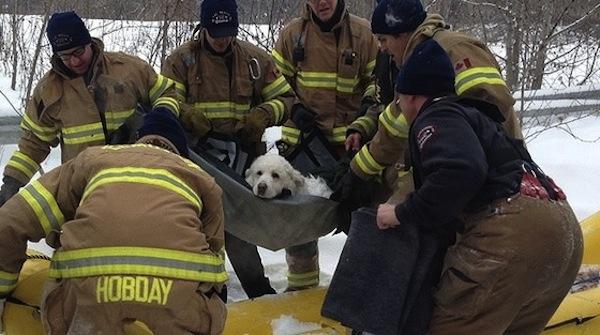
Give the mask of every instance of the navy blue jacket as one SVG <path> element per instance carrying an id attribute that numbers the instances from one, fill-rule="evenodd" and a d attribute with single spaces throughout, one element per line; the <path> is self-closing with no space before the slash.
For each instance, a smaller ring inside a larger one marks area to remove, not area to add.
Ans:
<path id="1" fill-rule="evenodd" d="M 449 228 L 448 224 L 455 222 L 456 217 L 463 212 L 474 212 L 496 199 L 511 196 L 519 191 L 523 172 L 522 168 L 524 155 L 530 159 L 521 141 L 514 140 L 505 134 L 500 123 L 503 118 L 496 106 L 483 101 L 470 98 L 451 96 L 427 100 L 410 127 L 409 142 L 415 189 L 408 197 L 406 201 L 395 208 L 396 215 L 401 223 L 412 223 L 426 230 L 437 231 L 441 228 Z"/>

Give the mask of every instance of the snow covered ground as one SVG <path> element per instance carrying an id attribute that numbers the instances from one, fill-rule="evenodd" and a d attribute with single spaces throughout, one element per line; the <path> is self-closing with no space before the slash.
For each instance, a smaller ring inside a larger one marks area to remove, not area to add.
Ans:
<path id="1" fill-rule="evenodd" d="M 589 117 L 570 123 L 568 131 L 556 128 L 545 131 L 527 145 L 533 157 L 545 171 L 564 189 L 577 216 L 580 220 L 600 210 L 600 131 L 600 117 Z M 334 271 L 345 240 L 345 235 L 339 234 L 324 237 L 319 240 L 321 276 L 321 285 L 327 285 Z M 270 279 L 273 287 L 280 292 L 286 288 L 286 271 L 285 254 L 283 250 L 275 252 L 264 249 L 259 249 L 267 275 Z M 226 267 L 230 275 L 229 291 L 231 301 L 247 299 L 229 263 Z M 16 145 L 5 145 L 0 147 L 0 166 L 2 171 L 12 152 L 16 149 Z M 59 152 L 54 150 L 48 160 L 42 165 L 45 171 L 57 166 L 60 160 Z M 44 242 L 30 245 L 33 248 L 49 254 L 52 251 Z M 530 133 L 537 129 L 528 129 Z M 578 138 L 574 137 L 570 134 L 575 134 Z"/>

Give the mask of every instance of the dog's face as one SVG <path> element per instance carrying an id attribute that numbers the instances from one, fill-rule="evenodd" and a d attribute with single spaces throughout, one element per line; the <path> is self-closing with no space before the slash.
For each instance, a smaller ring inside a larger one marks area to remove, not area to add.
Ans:
<path id="1" fill-rule="evenodd" d="M 290 163 L 281 156 L 276 154 L 267 154 L 259 157 L 255 160 L 245 174 L 246 180 L 252 187 L 253 193 L 257 196 L 270 199 L 281 195 L 285 190 L 289 190 L 293 196 L 304 184 L 304 177 L 292 167 Z"/>

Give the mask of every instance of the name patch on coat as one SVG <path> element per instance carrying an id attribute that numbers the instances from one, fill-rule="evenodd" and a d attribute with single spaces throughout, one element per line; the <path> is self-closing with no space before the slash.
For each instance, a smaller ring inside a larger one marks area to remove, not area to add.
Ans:
<path id="1" fill-rule="evenodd" d="M 419 149 L 419 150 L 423 150 L 422 149 L 429 139 L 434 135 L 435 131 L 435 127 L 432 125 L 428 126 L 427 126 L 420 130 L 417 136 L 417 141 Z"/>
<path id="2" fill-rule="evenodd" d="M 169 294 L 172 287 L 173 281 L 168 279 L 142 276 L 103 276 L 98 278 L 97 282 L 96 293 L 98 303 L 131 302 L 135 302 L 164 305 L 167 303 Z"/>

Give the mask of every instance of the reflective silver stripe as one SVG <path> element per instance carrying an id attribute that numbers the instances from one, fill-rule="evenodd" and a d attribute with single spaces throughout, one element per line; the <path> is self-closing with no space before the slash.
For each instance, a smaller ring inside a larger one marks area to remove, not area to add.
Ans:
<path id="1" fill-rule="evenodd" d="M 87 124 L 82 125 L 69 127 L 65 127 L 61 130 L 64 143 L 71 145 L 76 144 L 80 144 L 100 141 L 105 142 L 104 130 L 101 122 L 97 122 L 93 123 Z"/>
<path id="2" fill-rule="evenodd" d="M 158 248 L 138 247 L 99 247 L 64 251 L 56 251 L 52 259 L 52 263 L 49 276 L 53 278 L 72 278 L 114 274 L 134 274 L 166 277 L 179 279 L 212 282 L 223 282 L 227 280 L 227 273 L 224 266 L 224 259 L 218 255 Z"/>
<path id="3" fill-rule="evenodd" d="M 65 221 L 64 216 L 59 207 L 54 196 L 37 180 L 21 189 L 18 194 L 26 201 L 33 210 L 39 221 L 45 233 L 48 234 L 52 231 L 60 231 L 62 225 Z"/>

